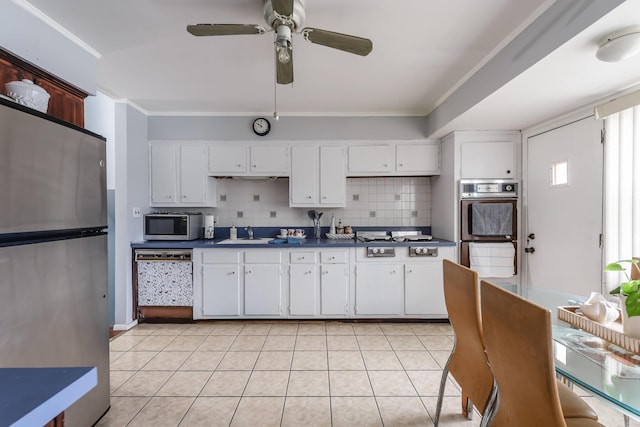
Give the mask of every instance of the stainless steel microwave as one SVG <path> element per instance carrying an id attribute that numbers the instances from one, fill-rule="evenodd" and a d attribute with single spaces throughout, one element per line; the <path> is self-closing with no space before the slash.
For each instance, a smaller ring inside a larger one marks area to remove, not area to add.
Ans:
<path id="1" fill-rule="evenodd" d="M 202 238 L 203 234 L 203 215 L 200 213 L 154 213 L 144 215 L 144 240 L 194 240 Z"/>

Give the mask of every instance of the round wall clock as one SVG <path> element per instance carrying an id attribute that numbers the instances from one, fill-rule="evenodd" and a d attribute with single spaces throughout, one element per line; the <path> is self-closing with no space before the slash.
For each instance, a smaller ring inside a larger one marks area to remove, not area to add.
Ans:
<path id="1" fill-rule="evenodd" d="M 264 136 L 268 134 L 270 131 L 270 122 L 265 118 L 259 117 L 261 118 L 256 118 L 253 122 L 253 130 L 256 134 L 260 136 Z"/>

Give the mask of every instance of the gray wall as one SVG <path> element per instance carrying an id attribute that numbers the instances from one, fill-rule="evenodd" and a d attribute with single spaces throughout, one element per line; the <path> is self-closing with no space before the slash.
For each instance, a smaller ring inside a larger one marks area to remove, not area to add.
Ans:
<path id="1" fill-rule="evenodd" d="M 0 0 L 0 46 L 27 61 L 34 64 L 43 69 L 90 94 L 94 94 L 96 90 L 97 58 L 92 54 L 31 14 L 16 2 L 9 0 Z"/>
<path id="2" fill-rule="evenodd" d="M 150 116 L 148 134 L 150 140 L 294 140 L 328 141 L 333 140 L 404 140 L 425 138 L 424 127 L 424 117 L 413 116 L 405 117 L 281 117 L 278 121 L 270 117 L 271 131 L 266 137 L 259 137 L 253 133 L 251 126 L 255 117 L 185 116 Z"/>

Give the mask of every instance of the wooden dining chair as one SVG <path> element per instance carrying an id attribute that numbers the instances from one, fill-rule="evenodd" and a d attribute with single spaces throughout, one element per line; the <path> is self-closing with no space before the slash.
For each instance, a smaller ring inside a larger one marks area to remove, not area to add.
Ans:
<path id="1" fill-rule="evenodd" d="M 484 350 L 480 312 L 478 274 L 469 268 L 445 259 L 443 260 L 444 294 L 449 319 L 455 335 L 454 347 L 443 369 L 435 415 L 435 427 L 438 426 L 447 378 L 450 373 L 460 386 L 462 391 L 462 414 L 470 419 L 473 412 L 473 405 L 483 415 L 490 409 L 495 398 L 494 380 Z M 483 425 L 489 413 L 483 417 Z"/>
<path id="2" fill-rule="evenodd" d="M 551 328 L 551 314 L 549 310 L 484 280 L 480 284 L 482 322 L 486 352 L 498 389 L 498 401 L 492 425 L 496 427 L 514 426 L 525 427 L 591 427 L 602 426 L 597 420 L 597 415 L 579 396 L 556 380 L 553 356 Z"/>

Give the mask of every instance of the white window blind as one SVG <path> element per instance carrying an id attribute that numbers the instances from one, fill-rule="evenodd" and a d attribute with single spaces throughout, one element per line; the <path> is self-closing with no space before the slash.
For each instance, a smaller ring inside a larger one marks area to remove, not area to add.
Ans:
<path id="1" fill-rule="evenodd" d="M 608 116 L 605 123 L 606 134 L 605 157 L 605 264 L 622 259 L 629 259 L 634 256 L 640 257 L 640 107 L 634 107 Z M 619 273 L 605 273 L 605 289 L 609 290 L 615 288 L 621 280 Z"/>

